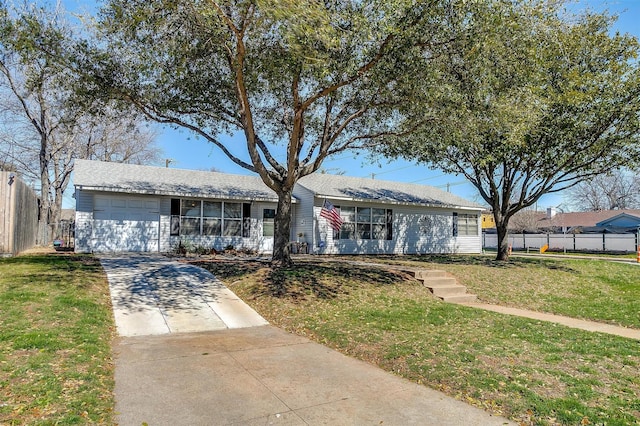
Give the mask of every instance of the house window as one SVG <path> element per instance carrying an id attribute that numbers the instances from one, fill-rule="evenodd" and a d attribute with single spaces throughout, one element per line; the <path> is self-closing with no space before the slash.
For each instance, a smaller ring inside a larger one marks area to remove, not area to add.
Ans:
<path id="1" fill-rule="evenodd" d="M 180 235 L 200 235 L 201 211 L 201 202 L 197 200 L 182 199 L 181 202 L 181 206 Z"/>
<path id="2" fill-rule="evenodd" d="M 453 236 L 478 236 L 478 216 L 471 214 L 458 214 L 454 212 L 453 215 Z"/>
<path id="3" fill-rule="evenodd" d="M 340 211 L 343 222 L 339 235 L 335 233 L 334 238 L 337 239 L 392 240 L 392 210 L 380 208 L 341 206 Z"/>
<path id="4" fill-rule="evenodd" d="M 243 211 L 245 210 L 242 203 L 211 201 L 207 201 L 188 199 L 172 200 L 171 235 L 177 235 L 194 236 L 198 235 L 209 236 L 242 236 L 243 232 Z M 179 212 L 177 207 L 179 204 Z"/>
<path id="5" fill-rule="evenodd" d="M 355 207 L 341 206 L 340 209 L 340 213 L 343 220 L 338 239 L 356 239 L 356 233 L 355 235 L 356 225 L 356 218 L 355 213 L 356 209 Z"/>
<path id="6" fill-rule="evenodd" d="M 213 236 L 221 236 L 222 218 L 222 202 L 203 201 L 202 235 Z"/>
<path id="7" fill-rule="evenodd" d="M 223 235 L 226 236 L 242 236 L 242 203 L 224 203 L 224 212 Z"/>
<path id="8" fill-rule="evenodd" d="M 263 209 L 263 236 L 268 237 L 274 237 L 274 226 L 276 213 L 276 209 Z"/>
<path id="9" fill-rule="evenodd" d="M 383 240 L 387 239 L 387 234 L 386 230 L 387 224 L 387 217 L 385 209 L 374 208 L 372 211 L 372 239 Z"/>

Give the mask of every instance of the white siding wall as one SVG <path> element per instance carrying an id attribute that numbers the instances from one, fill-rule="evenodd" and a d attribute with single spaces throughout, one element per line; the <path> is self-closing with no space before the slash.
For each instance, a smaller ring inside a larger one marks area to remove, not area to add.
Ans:
<path id="1" fill-rule="evenodd" d="M 294 194 L 298 200 L 293 206 L 292 233 L 292 241 L 297 240 L 297 233 L 304 233 L 303 240 L 309 244 L 309 252 L 323 254 L 406 254 L 447 253 L 479 253 L 483 249 L 480 228 L 482 222 L 478 219 L 478 236 L 463 236 L 453 237 L 453 210 L 409 206 L 392 206 L 382 203 L 366 203 L 371 207 L 393 209 L 393 240 L 333 240 L 333 232 L 325 219 L 319 216 L 323 199 L 314 197 L 313 193 L 299 186 Z M 193 245 L 221 250 L 230 245 L 238 249 L 249 249 L 261 252 L 270 252 L 272 248 L 271 238 L 263 237 L 262 218 L 264 208 L 277 208 L 277 203 L 253 202 L 251 206 L 250 231 L 250 238 L 237 237 L 179 236 L 170 236 L 171 197 L 161 197 L 160 202 L 160 235 L 159 248 L 160 252 L 168 252 L 175 249 L 181 239 Z M 75 246 L 77 252 L 92 252 L 91 243 L 93 212 L 93 193 L 79 190 L 76 193 L 76 237 Z M 363 206 L 365 203 L 353 203 L 331 200 L 336 205 L 350 205 Z M 474 213 L 467 211 L 459 213 Z"/>
<path id="2" fill-rule="evenodd" d="M 481 221 L 479 217 L 477 236 L 453 236 L 453 210 L 428 208 L 409 206 L 391 206 L 387 204 L 365 204 L 372 207 L 393 209 L 393 240 L 333 240 L 333 232 L 325 219 L 319 216 L 321 208 L 320 204 L 314 207 L 314 214 L 317 220 L 316 235 L 319 241 L 325 241 L 325 249 L 318 249 L 318 253 L 335 254 L 398 254 L 461 253 L 478 253 L 482 252 Z M 331 200 L 335 205 L 354 205 L 354 203 L 347 203 Z M 475 212 L 460 211 L 459 213 L 470 214 Z M 355 205 L 363 206 L 363 203 L 355 203 Z"/>
<path id="3" fill-rule="evenodd" d="M 171 244 L 170 228 L 171 212 L 171 197 L 162 197 L 160 200 L 159 239 L 159 251 L 162 253 L 166 253 L 172 251 L 173 248 Z"/>
<path id="4" fill-rule="evenodd" d="M 314 232 L 316 228 L 314 222 L 315 218 L 320 212 L 314 213 L 314 204 L 315 198 L 312 192 L 298 185 L 293 193 L 297 200 L 294 206 L 294 217 L 292 225 L 292 240 L 295 241 L 299 238 L 297 236 L 301 231 L 304 235 L 301 239 L 309 244 L 309 252 L 312 253 L 314 248 L 317 248 L 317 243 L 319 240 L 317 236 L 317 232 Z"/>
<path id="5" fill-rule="evenodd" d="M 224 237 L 202 236 L 170 236 L 170 251 L 175 250 L 181 241 L 186 245 L 190 245 L 193 247 L 203 247 L 209 249 L 213 248 L 214 249 L 220 251 L 224 249 L 228 246 L 232 246 L 236 249 L 251 248 L 253 247 L 248 244 L 245 245 L 246 238 L 238 237 Z"/>
<path id="6" fill-rule="evenodd" d="M 75 234 L 75 251 L 79 253 L 89 253 L 92 251 L 91 244 L 92 231 L 93 211 L 93 194 L 89 192 L 78 190 L 76 190 L 76 211 Z"/>

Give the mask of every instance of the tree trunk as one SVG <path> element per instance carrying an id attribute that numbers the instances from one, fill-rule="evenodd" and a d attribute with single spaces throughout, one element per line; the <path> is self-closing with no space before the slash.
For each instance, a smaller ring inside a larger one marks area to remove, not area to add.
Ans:
<path id="1" fill-rule="evenodd" d="M 62 206 L 63 196 L 63 191 L 59 188 L 55 188 L 55 197 L 50 207 L 51 211 L 51 218 L 50 216 L 51 224 L 50 226 L 52 234 L 51 234 L 54 239 L 61 239 L 60 228 Z"/>
<path id="2" fill-rule="evenodd" d="M 290 253 L 290 239 L 291 217 L 292 216 L 291 205 L 292 189 L 287 190 L 278 191 L 278 204 L 276 214 L 274 221 L 274 245 L 272 257 L 272 265 L 280 267 L 287 267 L 292 265 Z"/>
<path id="3" fill-rule="evenodd" d="M 49 227 L 49 223 L 51 211 L 50 193 L 49 166 L 47 149 L 48 145 L 47 137 L 41 133 L 39 157 L 40 173 L 40 182 L 41 186 L 40 197 L 40 221 L 45 225 L 40 228 L 44 231 L 44 235 L 40 235 L 39 245 L 45 246 L 49 244 L 51 237 Z"/>
<path id="4" fill-rule="evenodd" d="M 497 252 L 496 261 L 506 261 L 509 259 L 509 255 L 508 230 L 507 226 L 509 222 L 501 218 L 499 223 L 496 217 L 497 243 Z"/>

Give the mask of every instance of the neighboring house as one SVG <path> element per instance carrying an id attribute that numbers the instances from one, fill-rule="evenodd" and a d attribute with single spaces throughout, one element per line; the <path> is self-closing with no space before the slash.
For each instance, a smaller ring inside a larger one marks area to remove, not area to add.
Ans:
<path id="1" fill-rule="evenodd" d="M 580 212 L 558 213 L 552 209 L 549 209 L 546 215 L 541 218 L 538 223 L 540 228 L 546 231 L 561 232 L 565 231 L 571 233 L 601 233 L 605 232 L 614 233 L 624 233 L 628 232 L 635 233 L 640 225 L 640 210 L 609 210 L 585 212 Z"/>
<path id="2" fill-rule="evenodd" d="M 495 228 L 495 219 L 493 213 L 490 211 L 483 211 L 481 216 L 482 222 L 482 228 L 483 230 L 487 229 L 491 229 Z"/>
<path id="3" fill-rule="evenodd" d="M 597 227 L 609 229 L 633 229 L 637 230 L 640 226 L 640 210 L 626 211 L 620 211 L 623 212 L 614 216 L 596 223 Z"/>
<path id="4" fill-rule="evenodd" d="M 181 242 L 220 250 L 228 246 L 268 253 L 272 251 L 277 197 L 258 177 L 82 160 L 77 160 L 74 169 L 74 179 L 76 203 L 75 248 L 77 252 L 169 252 Z M 293 192 L 292 209 L 291 240 L 305 242 L 310 253 L 343 254 L 476 253 L 481 251 L 480 222 L 481 206 L 429 186 L 323 174 L 315 174 L 300 179 Z M 333 204 L 344 222 L 339 231 L 335 231 L 320 213 L 325 200 Z"/>
<path id="5" fill-rule="evenodd" d="M 570 233 L 637 233 L 640 222 L 640 210 L 615 210 L 559 213 L 555 208 L 549 208 L 546 212 L 525 210 L 516 214 L 509 223 L 510 232 L 523 233 L 561 233 L 565 232 Z M 482 229 L 488 233 L 495 233 L 495 224 L 493 228 Z"/>

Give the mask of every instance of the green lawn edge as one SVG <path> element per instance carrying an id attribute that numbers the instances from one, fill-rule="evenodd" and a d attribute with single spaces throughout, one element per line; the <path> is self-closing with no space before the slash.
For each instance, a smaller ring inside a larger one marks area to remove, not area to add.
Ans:
<path id="1" fill-rule="evenodd" d="M 13 425 L 34 424 L 47 425 L 98 424 L 114 424 L 114 369 L 111 346 L 115 331 L 106 277 L 98 260 L 91 256 L 47 254 L 22 256 L 0 259 L 0 424 Z"/>

